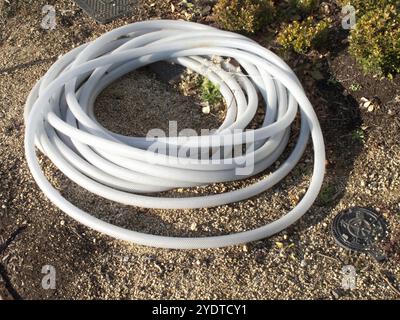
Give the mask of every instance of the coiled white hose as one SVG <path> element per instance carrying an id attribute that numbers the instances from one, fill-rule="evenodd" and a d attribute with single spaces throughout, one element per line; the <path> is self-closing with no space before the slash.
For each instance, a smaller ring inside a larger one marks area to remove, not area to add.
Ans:
<path id="1" fill-rule="evenodd" d="M 310 208 L 317 196 L 323 181 L 325 161 L 324 143 L 319 123 L 312 107 L 298 79 L 288 66 L 276 55 L 246 37 L 199 24 L 180 21 L 155 20 L 130 24 L 114 30 L 89 43 L 72 50 L 58 60 L 32 90 L 27 100 L 25 111 L 26 130 L 25 135 L 25 147 L 27 163 L 38 185 L 51 201 L 71 217 L 87 226 L 116 238 L 150 246 L 181 249 L 219 247 L 243 243 L 267 237 L 284 229 L 296 221 Z M 151 208 L 194 208 L 218 206 L 249 198 L 267 190 L 284 178 L 300 159 L 306 146 L 311 131 L 314 151 L 314 170 L 309 189 L 296 207 L 276 221 L 254 230 L 219 236 L 192 238 L 158 236 L 131 231 L 105 222 L 83 211 L 66 200 L 48 181 L 42 172 L 35 153 L 35 144 L 71 180 L 93 193 L 103 197 L 123 204 Z M 225 120 L 217 132 L 212 136 L 161 138 L 150 141 L 139 137 L 127 137 L 108 131 L 95 120 L 93 109 L 95 99 L 104 88 L 123 75 L 142 66 L 161 60 L 173 61 L 202 74 L 218 85 L 228 107 Z M 287 145 L 290 126 L 299 109 L 301 114 L 301 128 L 297 143 L 287 160 L 272 174 L 245 188 L 221 194 L 196 197 L 176 198 L 152 196 L 142 194 L 245 178 L 237 174 L 237 161 L 228 162 L 223 155 L 216 163 L 193 158 L 187 162 L 178 161 L 176 156 L 157 153 L 147 149 L 155 140 L 169 147 L 195 146 L 207 150 L 221 147 L 220 137 L 227 136 L 234 141 L 243 141 L 254 136 L 254 151 L 245 156 L 254 158 L 253 175 L 264 170 L 277 160 Z M 258 105 L 258 92 L 265 102 L 266 116 L 261 127 L 253 131 L 234 131 L 246 127 L 254 116 Z M 211 61 L 215 56 L 232 58 L 242 66 L 240 70 L 229 62 L 222 62 L 222 68 L 213 68 Z"/>

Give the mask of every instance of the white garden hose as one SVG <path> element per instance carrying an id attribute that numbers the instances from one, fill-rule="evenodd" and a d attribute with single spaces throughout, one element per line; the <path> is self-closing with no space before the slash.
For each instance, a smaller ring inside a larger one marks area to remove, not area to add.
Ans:
<path id="1" fill-rule="evenodd" d="M 63 211 L 86 226 L 116 238 L 148 246 L 180 249 L 222 247 L 261 239 L 281 231 L 299 219 L 310 207 L 317 197 L 323 181 L 325 162 L 324 144 L 320 126 L 312 106 L 295 74 L 279 57 L 246 37 L 199 24 L 180 21 L 152 20 L 123 26 L 71 51 L 59 59 L 36 85 L 28 97 L 25 110 L 25 147 L 27 162 L 36 182 L 49 199 Z M 294 209 L 274 222 L 256 229 L 228 235 L 195 238 L 158 236 L 125 229 L 100 220 L 70 203 L 48 182 L 39 165 L 35 150 L 35 145 L 71 180 L 94 194 L 123 204 L 151 208 L 165 208 L 170 209 L 212 207 L 247 199 L 267 190 L 284 178 L 298 162 L 304 151 L 311 131 L 314 151 L 314 170 L 308 191 Z M 138 68 L 162 60 L 172 61 L 202 74 L 218 85 L 228 107 L 225 120 L 217 132 L 207 136 L 177 137 L 147 139 L 143 137 L 128 137 L 110 132 L 96 121 L 93 110 L 95 99 L 104 88 L 123 75 Z M 280 157 L 288 142 L 290 126 L 299 110 L 301 115 L 301 127 L 297 142 L 291 154 L 276 171 L 247 187 L 221 194 L 178 198 L 163 197 L 149 194 L 181 187 L 189 187 L 246 178 L 238 173 L 238 159 L 254 159 L 251 175 L 264 171 Z M 241 142 L 254 138 L 254 150 L 241 157 L 223 155 L 215 162 L 192 157 L 187 161 L 175 155 L 158 153 L 148 149 L 155 142 L 172 149 L 187 146 L 210 150 L 221 150 L 221 137 Z M 263 97 L 266 113 L 262 126 L 254 131 L 243 131 L 255 115 L 258 105 L 258 93 Z M 215 67 L 214 57 L 224 57 L 220 67 Z M 228 61 L 228 57 L 240 64 L 241 68 Z"/>

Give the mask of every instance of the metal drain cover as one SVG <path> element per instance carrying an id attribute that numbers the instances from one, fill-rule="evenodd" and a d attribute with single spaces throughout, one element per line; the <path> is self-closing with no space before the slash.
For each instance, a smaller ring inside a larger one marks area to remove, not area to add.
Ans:
<path id="1" fill-rule="evenodd" d="M 335 218 L 332 225 L 332 232 L 337 243 L 341 246 L 348 249 L 356 251 L 370 251 L 368 252 L 376 251 L 375 243 L 384 238 L 387 234 L 387 226 L 386 222 L 382 216 L 371 210 L 363 208 L 352 208 L 352 209 L 339 213 Z"/>
<path id="2" fill-rule="evenodd" d="M 90 16 L 100 23 L 106 23 L 111 21 L 116 18 L 127 14 L 130 12 L 139 4 L 140 0 L 75 0 L 76 3 Z"/>

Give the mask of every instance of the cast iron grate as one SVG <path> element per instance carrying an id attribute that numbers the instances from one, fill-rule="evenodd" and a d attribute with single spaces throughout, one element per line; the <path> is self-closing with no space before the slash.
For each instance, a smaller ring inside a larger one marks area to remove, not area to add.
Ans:
<path id="1" fill-rule="evenodd" d="M 120 17 L 129 13 L 138 5 L 140 0 L 75 0 L 76 3 L 90 16 L 100 23 L 105 23 L 109 22 L 118 17 Z"/>
<path id="2" fill-rule="evenodd" d="M 374 250 L 375 250 L 375 244 L 387 235 L 387 226 L 386 222 L 382 216 L 371 210 L 363 208 L 352 208 L 352 209 L 339 213 L 335 218 L 332 225 L 332 231 L 336 241 L 341 246 L 351 250 L 368 252 Z"/>

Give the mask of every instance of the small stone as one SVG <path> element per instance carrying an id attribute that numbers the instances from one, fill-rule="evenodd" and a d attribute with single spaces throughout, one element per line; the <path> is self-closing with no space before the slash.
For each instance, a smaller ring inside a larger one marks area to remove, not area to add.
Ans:
<path id="1" fill-rule="evenodd" d="M 374 109 L 374 105 L 372 104 L 368 107 L 367 111 L 370 112 L 372 112 Z"/>
<path id="2" fill-rule="evenodd" d="M 370 101 L 366 101 L 368 102 L 363 103 L 363 107 L 365 108 L 369 108 L 372 104 L 372 102 Z"/>
<path id="3" fill-rule="evenodd" d="M 248 246 L 247 245 L 243 245 L 242 250 L 244 252 L 248 252 Z"/>
<path id="4" fill-rule="evenodd" d="M 197 230 L 197 223 L 193 222 L 190 227 L 190 230 L 195 231 Z"/>
<path id="5" fill-rule="evenodd" d="M 305 259 L 301 260 L 300 265 L 303 269 L 306 265 L 307 267 L 307 264 L 305 260 L 303 260 Z"/>
<path id="6" fill-rule="evenodd" d="M 277 241 L 276 243 L 275 241 L 275 245 L 280 249 L 282 249 L 284 246 L 285 245 L 281 242 Z"/>
<path id="7" fill-rule="evenodd" d="M 207 114 L 211 113 L 210 112 L 210 107 L 208 104 L 206 107 L 205 105 L 202 109 L 202 113 Z"/>

